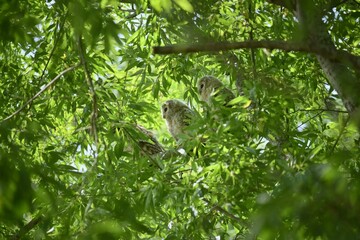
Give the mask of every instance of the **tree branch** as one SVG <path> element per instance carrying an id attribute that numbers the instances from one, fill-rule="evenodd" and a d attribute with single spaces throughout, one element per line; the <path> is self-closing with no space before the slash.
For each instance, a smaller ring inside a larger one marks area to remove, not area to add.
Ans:
<path id="1" fill-rule="evenodd" d="M 136 0 L 123 0 L 119 3 L 125 3 L 136 4 Z"/>
<path id="2" fill-rule="evenodd" d="M 299 128 L 307 123 L 313 119 L 314 119 L 323 113 L 325 110 L 321 110 L 313 116 L 308 119 L 304 122 L 303 122 L 300 124 L 295 128 L 293 129 L 295 130 L 299 129 Z"/>
<path id="3" fill-rule="evenodd" d="M 56 25 L 56 27 L 54 35 L 56 36 L 54 41 L 54 45 L 51 51 L 47 61 L 45 64 L 45 66 L 42 72 L 42 74 L 40 78 L 40 82 L 42 82 L 44 76 L 51 59 L 53 55 L 61 37 L 62 36 L 64 24 L 65 24 L 68 13 L 67 11 L 62 22 L 61 23 L 60 25 L 59 21 Z M 59 32 L 56 32 L 58 27 L 60 28 Z"/>
<path id="4" fill-rule="evenodd" d="M 272 4 L 278 5 L 282 7 L 286 8 L 291 11 L 293 11 L 295 8 L 295 1 L 293 0 L 268 0 L 266 1 Z"/>
<path id="5" fill-rule="evenodd" d="M 264 48 L 272 50 L 275 49 L 286 51 L 295 51 L 300 52 L 317 54 L 332 60 L 343 61 L 350 62 L 355 68 L 360 68 L 360 57 L 351 54 L 345 51 L 339 50 L 330 50 L 325 46 L 310 46 L 301 42 L 282 41 L 280 40 L 276 41 L 266 40 L 255 41 L 249 40 L 251 41 L 237 42 L 217 42 L 209 43 L 183 44 L 179 44 L 164 46 L 157 46 L 153 47 L 153 54 L 173 54 L 186 53 L 209 52 L 215 52 L 232 50 L 237 49 L 245 49 Z"/>
<path id="6" fill-rule="evenodd" d="M 330 109 L 321 108 L 317 109 L 300 109 L 294 110 L 294 111 L 289 113 L 289 114 L 293 114 L 299 112 L 309 112 L 318 111 L 325 112 L 323 111 L 328 112 L 344 113 L 348 113 L 348 111 L 342 110 Z"/>
<path id="7" fill-rule="evenodd" d="M 338 135 L 332 148 L 330 152 L 330 155 L 332 155 L 336 147 L 339 142 L 339 141 L 343 134 L 345 130 L 350 119 L 350 115 L 348 116 L 347 117 L 345 121 L 341 127 L 340 132 L 339 130 L 339 135 Z"/>
<path id="8" fill-rule="evenodd" d="M 45 91 L 57 81 L 62 76 L 66 73 L 80 66 L 80 63 L 77 64 L 66 69 L 59 74 L 47 84 L 37 93 L 31 98 L 23 105 L 17 110 L 13 113 L 1 121 L 2 122 L 3 122 L 13 117 L 22 111 L 26 106 L 30 104 Z"/>
<path id="9" fill-rule="evenodd" d="M 41 216 L 33 218 L 29 223 L 28 223 L 22 227 L 21 227 L 19 231 L 11 237 L 12 240 L 16 240 L 20 239 L 31 230 L 37 226 L 42 219 L 42 217 Z"/>
<path id="10" fill-rule="evenodd" d="M 245 222 L 245 221 L 238 217 L 237 217 L 234 215 L 230 213 L 221 207 L 217 205 L 211 204 L 211 202 L 205 198 L 202 198 L 204 202 L 205 202 L 210 205 L 211 205 L 211 209 L 214 210 L 215 210 L 227 216 L 228 217 L 229 217 L 234 220 L 247 227 L 249 227 L 249 224 Z"/>
<path id="11" fill-rule="evenodd" d="M 277 6 L 283 7 L 289 10 L 290 11 L 294 11 L 296 8 L 296 4 L 294 0 L 265 0 L 268 2 L 272 4 L 279 5 Z M 337 7 L 349 1 L 347 0 L 330 0 L 326 5 L 326 6 L 323 10 L 327 11 Z"/>
<path id="12" fill-rule="evenodd" d="M 250 27 L 249 38 L 251 41 L 254 41 L 254 29 L 253 22 L 255 22 L 254 15 L 252 11 L 251 1 L 250 1 L 248 6 L 249 18 L 246 18 L 247 23 Z M 251 53 L 252 68 L 254 76 L 256 76 L 256 64 L 255 53 L 254 49 L 250 49 Z"/>
<path id="13" fill-rule="evenodd" d="M 93 134 L 96 151 L 94 153 L 95 160 L 94 165 L 96 164 L 97 155 L 98 143 L 97 127 L 96 123 L 98 114 L 97 109 L 98 111 L 97 102 L 97 97 L 92 77 L 91 76 L 85 56 L 85 52 L 83 48 L 83 44 L 80 36 L 79 35 L 78 39 L 78 43 L 79 53 L 81 61 L 81 63 L 84 69 L 85 75 L 85 77 L 89 86 L 89 88 L 92 100 L 92 104 L 91 125 L 91 130 Z"/>
<path id="14" fill-rule="evenodd" d="M 329 4 L 327 5 L 329 5 L 327 10 L 329 11 L 330 10 L 334 8 L 336 8 L 341 5 L 349 1 L 347 0 L 331 0 Z"/>

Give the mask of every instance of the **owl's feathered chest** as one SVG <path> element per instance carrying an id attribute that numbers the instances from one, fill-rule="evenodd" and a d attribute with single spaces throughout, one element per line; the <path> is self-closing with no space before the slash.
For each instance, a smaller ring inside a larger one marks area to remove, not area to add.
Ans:
<path id="1" fill-rule="evenodd" d="M 178 111 L 176 112 L 166 119 L 167 120 L 166 122 L 169 130 L 172 136 L 176 139 L 178 139 L 179 134 L 184 134 L 184 128 L 189 125 L 189 123 L 191 116 L 190 117 L 191 113 L 186 109 L 182 109 L 184 110 Z"/>

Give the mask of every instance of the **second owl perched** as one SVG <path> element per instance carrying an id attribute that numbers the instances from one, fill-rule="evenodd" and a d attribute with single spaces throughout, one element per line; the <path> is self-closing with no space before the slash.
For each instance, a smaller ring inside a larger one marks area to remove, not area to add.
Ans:
<path id="1" fill-rule="evenodd" d="M 185 129 L 190 123 L 192 117 L 193 117 L 194 113 L 188 106 L 179 100 L 173 99 L 171 100 L 167 100 L 162 106 L 162 116 L 166 121 L 167 126 L 169 131 L 176 141 L 178 141 L 181 135 L 185 133 Z"/>
<path id="2" fill-rule="evenodd" d="M 165 152 L 165 150 L 161 144 L 158 141 L 153 133 L 142 126 L 138 125 L 135 125 L 136 129 L 143 135 L 141 139 L 139 139 L 137 143 L 140 148 L 142 154 L 145 154 L 149 156 L 154 156 L 161 153 Z"/>
<path id="3" fill-rule="evenodd" d="M 200 96 L 200 100 L 205 102 L 212 106 L 213 102 L 213 97 L 218 97 L 225 102 L 224 103 L 223 105 L 225 105 L 231 100 L 235 98 L 235 97 L 231 90 L 225 87 L 221 81 L 215 77 L 213 76 L 205 76 L 198 80 L 197 87 L 198 92 Z"/>

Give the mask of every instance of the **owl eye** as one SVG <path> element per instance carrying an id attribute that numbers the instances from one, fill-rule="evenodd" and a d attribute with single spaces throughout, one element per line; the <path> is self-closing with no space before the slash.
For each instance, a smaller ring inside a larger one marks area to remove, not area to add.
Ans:
<path id="1" fill-rule="evenodd" d="M 202 83 L 200 86 L 200 90 L 202 90 L 204 88 L 204 84 Z"/>
<path id="2" fill-rule="evenodd" d="M 168 108 L 166 106 L 164 109 L 164 112 L 167 112 Z"/>

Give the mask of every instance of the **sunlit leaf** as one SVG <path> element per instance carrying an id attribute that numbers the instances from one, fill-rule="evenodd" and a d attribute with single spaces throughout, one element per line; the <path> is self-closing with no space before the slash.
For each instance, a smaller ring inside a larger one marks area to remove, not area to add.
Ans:
<path id="1" fill-rule="evenodd" d="M 188 0 L 175 0 L 176 4 L 179 5 L 183 10 L 193 13 L 191 12 L 195 12 L 194 11 L 193 7 Z"/>
<path id="2" fill-rule="evenodd" d="M 0 2 L 0 216 L 1 222 L 0 239 L 358 239 L 360 235 L 359 129 L 355 113 L 349 114 L 346 110 L 358 109 L 358 81 L 359 32 L 358 5 L 353 1 L 328 1 L 299 1 L 295 11 L 288 4 L 281 6 L 271 3 L 282 1 L 152 0 L 105 0 L 31 1 L 25 0 Z M 168 99 L 178 99 L 192 110 L 162 109 L 161 105 Z M 221 80 L 214 85 L 199 85 L 198 80 L 207 75 L 211 75 Z M 170 53 L 154 54 L 154 46 L 159 48 Z M 296 19 L 296 9 L 302 9 L 301 19 Z"/>

